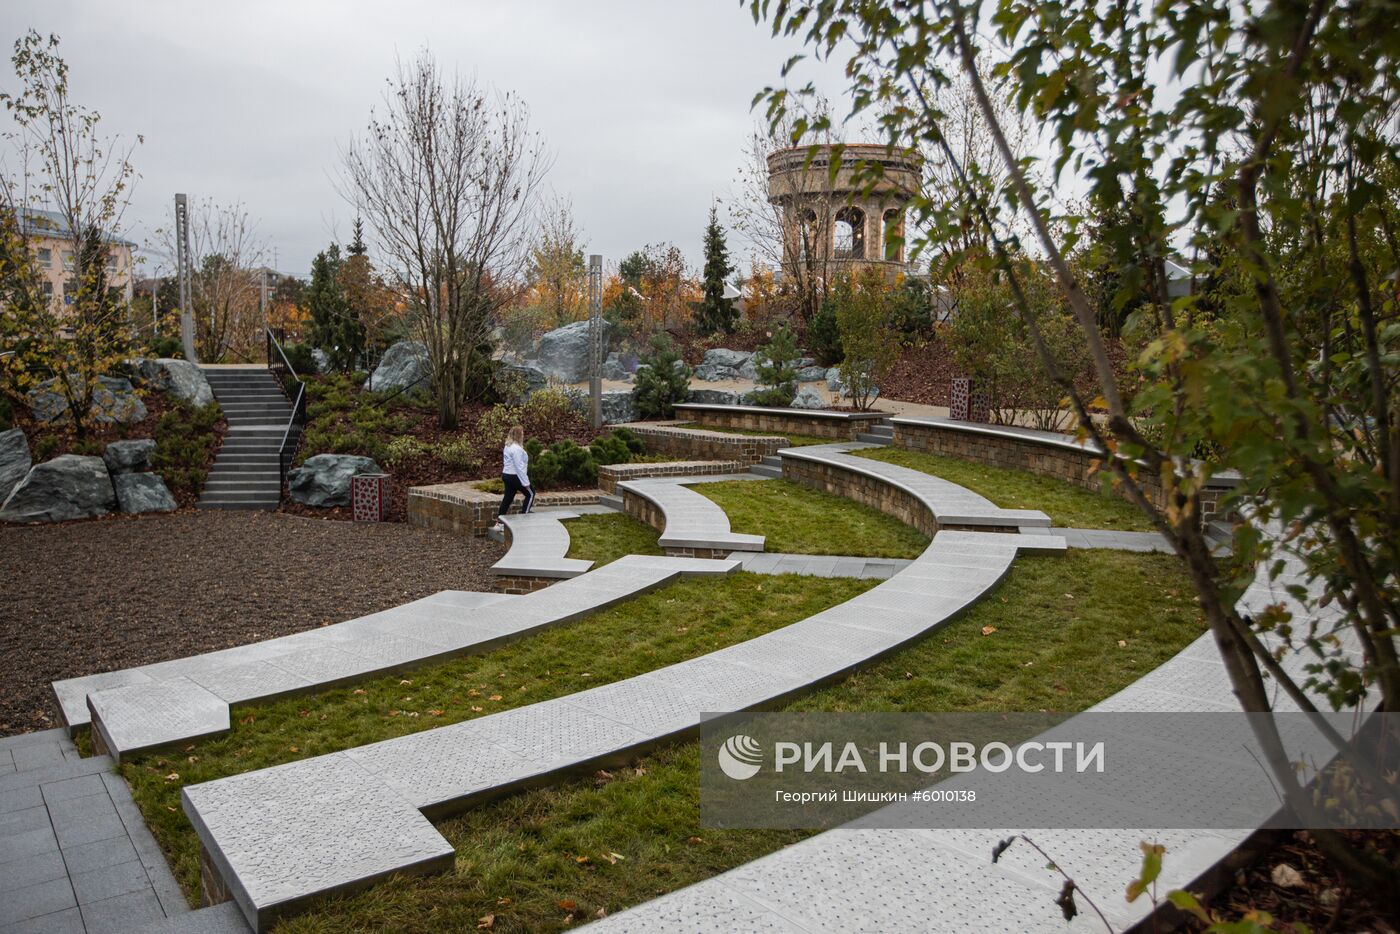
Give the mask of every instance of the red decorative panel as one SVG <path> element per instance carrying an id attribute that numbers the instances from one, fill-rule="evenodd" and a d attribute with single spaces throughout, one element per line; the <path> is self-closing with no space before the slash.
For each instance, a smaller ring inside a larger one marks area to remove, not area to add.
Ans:
<path id="1" fill-rule="evenodd" d="M 355 521 L 377 522 L 387 520 L 390 503 L 390 491 L 391 479 L 389 474 L 362 474 L 351 477 L 353 516 Z"/>

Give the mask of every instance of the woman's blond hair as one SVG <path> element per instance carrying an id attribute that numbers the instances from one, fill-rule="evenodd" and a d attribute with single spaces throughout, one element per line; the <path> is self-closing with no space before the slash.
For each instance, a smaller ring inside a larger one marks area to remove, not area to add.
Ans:
<path id="1" fill-rule="evenodd" d="M 515 425 L 510 428 L 508 432 L 504 443 L 507 446 L 513 442 L 517 444 L 523 444 L 524 430 L 522 425 Z"/>

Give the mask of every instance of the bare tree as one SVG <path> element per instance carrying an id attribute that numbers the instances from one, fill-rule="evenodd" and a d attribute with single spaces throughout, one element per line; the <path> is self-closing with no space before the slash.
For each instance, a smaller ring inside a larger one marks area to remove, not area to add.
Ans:
<path id="1" fill-rule="evenodd" d="M 114 244 L 136 174 L 129 158 L 134 149 L 99 133 L 100 114 L 73 103 L 69 97 L 68 66 L 58 53 L 59 40 L 30 31 L 15 42 L 12 63 L 21 88 L 17 94 L 0 93 L 0 99 L 17 128 L 3 135 L 18 157 L 17 175 L 6 171 L 0 179 L 0 211 L 5 217 L 0 265 L 7 274 L 20 269 L 18 277 L 6 276 L 0 335 L 20 337 L 20 350 L 6 368 L 15 391 L 27 388 L 49 373 L 57 377 L 54 390 L 63 396 L 78 432 L 83 434 L 91 419 L 100 377 L 108 374 L 125 355 L 131 338 L 126 306 L 113 282 L 118 274 L 134 275 L 132 269 L 120 270 Z M 36 292 L 40 284 L 29 241 L 34 235 L 55 236 L 68 241 L 72 273 L 62 295 L 49 299 Z M 37 213 L 47 207 L 58 221 Z"/>
<path id="2" fill-rule="evenodd" d="M 540 213 L 538 237 L 532 250 L 530 275 L 537 305 L 547 313 L 557 327 L 583 317 L 587 304 L 587 275 L 582 246 L 582 232 L 575 223 L 571 204 L 566 198 L 556 197 L 545 204 Z"/>
<path id="3" fill-rule="evenodd" d="M 790 296 L 799 314 L 807 321 L 817 312 L 826 296 L 832 274 L 832 239 L 825 234 L 833 225 L 833 188 L 827 171 L 786 171 L 770 184 L 769 156 L 795 145 L 793 137 L 802 135 L 791 118 L 786 118 L 774 128 L 759 123 L 747 141 L 729 206 L 732 227 L 750 244 L 752 258 L 762 265 L 780 272 L 780 292 Z M 826 145 L 836 142 L 828 132 L 804 140 L 805 145 Z"/>
<path id="4" fill-rule="evenodd" d="M 399 63 L 379 110 L 373 113 L 364 137 L 354 140 L 344 155 L 343 182 L 345 193 L 373 230 L 385 272 L 408 300 L 412 329 L 427 349 L 430 379 L 441 427 L 456 427 L 463 403 L 486 383 L 482 353 L 492 325 L 521 289 L 530 253 L 531 223 L 537 190 L 551 163 L 540 136 L 530 130 L 528 106 L 513 94 L 498 94 L 471 81 L 444 77 L 432 55 L 424 49 L 411 63 Z"/>
<path id="5" fill-rule="evenodd" d="M 257 268 L 266 262 L 267 247 L 242 203 L 236 201 L 226 205 L 207 199 L 189 205 L 189 234 L 192 310 L 201 359 L 218 362 L 230 356 L 246 359 L 259 344 L 260 330 L 266 324 L 260 304 L 260 278 Z M 173 267 L 176 263 L 175 223 L 172 215 L 162 234 L 166 261 Z"/>

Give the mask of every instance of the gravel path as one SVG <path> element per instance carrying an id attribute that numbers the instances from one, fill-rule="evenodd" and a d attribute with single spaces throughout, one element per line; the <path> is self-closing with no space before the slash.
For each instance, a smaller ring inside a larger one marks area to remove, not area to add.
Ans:
<path id="1" fill-rule="evenodd" d="M 209 510 L 43 526 L 0 526 L 0 736 L 54 727 L 61 723 L 48 686 L 52 680 L 145 664 L 274 637 L 379 611 L 444 589 L 489 590 L 493 578 L 488 569 L 504 553 L 502 547 L 483 538 L 473 541 L 395 523 L 367 525 L 309 519 L 284 514 Z"/>

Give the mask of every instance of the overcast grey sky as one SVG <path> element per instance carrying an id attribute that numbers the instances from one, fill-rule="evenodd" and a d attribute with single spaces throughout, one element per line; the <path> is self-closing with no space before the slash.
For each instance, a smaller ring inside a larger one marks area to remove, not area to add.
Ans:
<path id="1" fill-rule="evenodd" d="M 548 187 L 571 199 L 590 252 L 600 252 L 611 262 L 648 242 L 673 241 L 697 264 L 710 198 L 729 193 L 753 119 L 749 102 L 756 91 L 778 80 L 779 66 L 797 45 L 773 40 L 735 0 L 456 0 L 260 0 L 233 2 L 142 0 L 3 0 L 0 21 L 6 60 L 13 41 L 28 28 L 60 35 L 74 101 L 101 111 L 105 132 L 146 139 L 133 158 L 140 177 L 126 220 L 130 239 L 153 243 L 176 190 L 224 202 L 243 200 L 284 272 L 306 275 L 312 256 L 333 238 L 348 240 L 352 214 L 335 190 L 340 150 L 364 126 L 398 54 L 408 56 L 426 44 L 444 65 L 523 96 L 556 158 Z M 841 89 L 839 68 L 813 65 L 807 70 L 829 93 Z M 5 61 L 0 81 L 12 88 L 15 77 Z"/>

